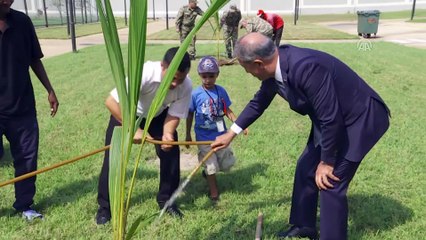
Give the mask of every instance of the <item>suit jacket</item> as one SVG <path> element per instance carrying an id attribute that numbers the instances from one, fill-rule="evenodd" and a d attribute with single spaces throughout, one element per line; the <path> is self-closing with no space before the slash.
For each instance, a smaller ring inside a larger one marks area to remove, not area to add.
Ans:
<path id="1" fill-rule="evenodd" d="M 262 81 L 260 88 L 253 98 L 248 104 L 235 122 L 240 128 L 245 129 L 259 117 L 269 105 L 277 93 L 287 100 L 291 109 L 302 115 L 308 115 L 313 123 L 309 140 L 313 142 L 315 134 L 321 149 L 321 160 L 333 165 L 337 158 L 342 157 L 355 162 L 359 162 L 381 137 L 389 126 L 388 109 L 381 97 L 360 77 L 345 64 L 336 58 L 326 53 L 311 49 L 301 48 L 289 45 L 282 45 L 279 49 L 279 61 L 282 77 L 285 82 L 281 84 L 273 78 Z"/>

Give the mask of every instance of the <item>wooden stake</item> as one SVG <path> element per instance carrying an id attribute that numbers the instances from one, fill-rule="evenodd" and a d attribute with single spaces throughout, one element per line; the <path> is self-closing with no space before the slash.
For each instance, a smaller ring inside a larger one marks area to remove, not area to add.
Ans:
<path id="1" fill-rule="evenodd" d="M 255 240 L 261 240 L 262 238 L 262 234 L 263 218 L 263 213 L 261 212 L 259 212 L 257 219 L 257 224 L 256 229 Z"/>

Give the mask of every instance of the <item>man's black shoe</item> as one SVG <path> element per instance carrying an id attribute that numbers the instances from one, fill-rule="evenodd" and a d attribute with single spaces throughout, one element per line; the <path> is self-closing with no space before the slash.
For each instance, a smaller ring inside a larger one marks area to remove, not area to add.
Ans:
<path id="1" fill-rule="evenodd" d="M 178 205 L 173 205 L 169 207 L 168 207 L 166 211 L 168 214 L 174 217 L 177 217 L 181 219 L 184 215 L 183 214 L 179 209 L 177 206 Z"/>
<path id="2" fill-rule="evenodd" d="M 111 219 L 111 214 L 109 209 L 103 208 L 99 208 L 96 215 L 96 223 L 99 225 L 103 225 L 110 221 Z"/>
<path id="3" fill-rule="evenodd" d="M 317 240 L 318 238 L 318 234 L 315 228 L 305 227 L 292 226 L 291 228 L 284 232 L 279 232 L 277 235 L 278 238 L 308 238 L 311 240 Z"/>

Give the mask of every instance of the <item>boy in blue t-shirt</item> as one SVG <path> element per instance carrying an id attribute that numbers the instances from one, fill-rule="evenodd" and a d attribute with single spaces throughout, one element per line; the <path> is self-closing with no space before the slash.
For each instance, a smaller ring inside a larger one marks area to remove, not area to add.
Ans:
<path id="1" fill-rule="evenodd" d="M 219 67 L 215 57 L 207 56 L 200 60 L 198 67 L 198 73 L 202 80 L 202 85 L 192 91 L 192 99 L 190 103 L 189 111 L 187 119 L 186 141 L 192 141 L 191 130 L 193 119 L 195 114 L 195 123 L 194 128 L 197 141 L 210 141 L 215 140 L 217 136 L 224 134 L 227 130 L 225 125 L 224 116 L 228 117 L 232 121 L 236 121 L 236 116 L 230 108 L 231 101 L 225 89 L 220 86 L 215 84 L 217 78 L 219 74 Z M 210 199 L 215 202 L 219 199 L 219 193 L 216 180 L 216 173 L 220 171 L 226 172 L 235 164 L 235 158 L 231 148 L 229 147 L 214 153 L 205 163 L 203 174 L 206 178 L 210 189 Z M 200 162 L 211 149 L 210 145 L 199 145 L 198 158 Z M 244 134 L 247 134 L 247 130 L 244 130 Z"/>

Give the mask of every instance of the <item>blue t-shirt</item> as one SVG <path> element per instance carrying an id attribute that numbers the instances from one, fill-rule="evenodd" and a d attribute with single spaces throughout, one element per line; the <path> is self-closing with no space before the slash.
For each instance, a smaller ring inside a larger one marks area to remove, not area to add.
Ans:
<path id="1" fill-rule="evenodd" d="M 195 123 L 194 128 L 196 136 L 196 141 L 208 141 L 215 140 L 216 137 L 223 134 L 226 130 L 225 122 L 224 120 L 225 114 L 231 103 L 230 99 L 225 89 L 219 85 L 215 85 L 215 88 L 209 90 L 204 88 L 200 86 L 192 91 L 192 98 L 189 109 L 190 112 L 194 112 L 195 118 Z M 223 124 L 223 129 L 218 129 L 218 125 L 220 125 Z"/>

